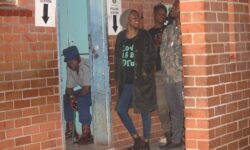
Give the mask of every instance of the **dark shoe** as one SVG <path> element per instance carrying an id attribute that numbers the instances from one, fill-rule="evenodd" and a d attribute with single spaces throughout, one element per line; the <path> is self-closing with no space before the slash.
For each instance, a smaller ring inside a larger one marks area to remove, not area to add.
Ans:
<path id="1" fill-rule="evenodd" d="M 140 150 L 150 150 L 149 142 L 143 142 L 143 145 L 142 145 Z"/>
<path id="2" fill-rule="evenodd" d="M 72 137 L 72 130 L 66 130 L 65 135 L 66 140 Z"/>
<path id="3" fill-rule="evenodd" d="M 125 149 L 128 150 L 145 150 L 141 148 L 144 146 L 144 143 L 140 137 L 138 137 L 134 139 L 134 145 L 127 148 Z"/>
<path id="4" fill-rule="evenodd" d="M 66 125 L 66 129 L 65 136 L 66 140 L 71 139 L 72 139 L 73 143 L 78 143 L 79 139 L 79 137 L 78 132 L 77 134 L 75 127 L 74 130 L 74 134 L 73 131 L 73 126 L 71 122 L 67 122 Z"/>
<path id="5" fill-rule="evenodd" d="M 172 144 L 168 142 L 166 144 L 162 145 L 159 146 L 160 149 L 163 149 Z"/>
<path id="6" fill-rule="evenodd" d="M 91 134 L 90 126 L 88 125 L 83 125 L 82 128 L 82 136 L 79 141 L 79 144 L 83 145 L 92 144 L 93 142 L 93 136 Z"/>
<path id="7" fill-rule="evenodd" d="M 129 146 L 131 147 L 125 148 L 125 150 L 133 150 L 133 146 Z"/>
<path id="8" fill-rule="evenodd" d="M 168 132 L 164 134 L 166 138 L 167 144 L 172 144 L 172 133 L 170 132 Z"/>
<path id="9" fill-rule="evenodd" d="M 77 139 L 79 139 L 78 133 L 75 131 L 74 136 L 73 134 L 73 131 L 71 130 L 69 130 L 65 132 L 65 136 L 66 140 L 71 139 L 69 138 L 73 138 L 73 137 L 73 135 L 76 140 Z"/>
<path id="10" fill-rule="evenodd" d="M 182 148 L 183 147 L 183 143 L 181 142 L 179 143 L 177 143 L 171 144 L 163 148 L 163 150 L 168 150 L 176 148 Z"/>
<path id="11" fill-rule="evenodd" d="M 134 139 L 134 141 L 133 150 L 142 150 L 140 148 L 142 147 L 143 143 L 143 142 L 140 137 L 138 137 Z"/>
<path id="12" fill-rule="evenodd" d="M 79 141 L 80 146 L 81 145 L 84 145 L 93 144 L 93 139 L 92 135 L 90 135 L 87 137 L 82 136 Z"/>
<path id="13" fill-rule="evenodd" d="M 73 126 L 72 122 L 66 122 L 66 127 L 65 138 L 68 139 L 72 137 L 72 130 Z"/>

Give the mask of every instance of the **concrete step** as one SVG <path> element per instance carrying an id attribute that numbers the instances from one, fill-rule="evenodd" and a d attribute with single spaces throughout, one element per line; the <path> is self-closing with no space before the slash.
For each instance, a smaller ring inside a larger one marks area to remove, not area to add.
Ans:
<path id="1" fill-rule="evenodd" d="M 97 145 L 91 144 L 86 146 L 73 144 L 72 143 L 71 141 L 66 141 L 66 150 L 119 150 L 114 148 L 110 147 L 112 148 L 105 147 L 95 146 Z M 157 144 L 152 144 L 150 147 L 151 150 L 162 150 L 158 147 L 161 145 L 163 145 L 163 143 L 155 143 Z M 185 150 L 185 148 L 183 147 L 181 148 L 168 149 L 171 150 Z M 126 150 L 124 149 L 118 149 L 121 150 Z"/>

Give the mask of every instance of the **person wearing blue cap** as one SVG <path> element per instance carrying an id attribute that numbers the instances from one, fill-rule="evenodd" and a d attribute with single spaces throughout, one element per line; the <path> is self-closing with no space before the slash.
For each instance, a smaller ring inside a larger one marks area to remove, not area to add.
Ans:
<path id="1" fill-rule="evenodd" d="M 90 82 L 90 69 L 88 60 L 80 57 L 78 49 L 76 46 L 72 46 L 63 50 L 64 60 L 67 64 L 67 72 L 66 89 L 66 93 L 64 96 L 64 115 L 66 122 L 66 134 L 65 132 L 66 139 L 72 136 L 73 133 L 74 132 L 75 136 L 75 142 L 84 145 L 93 143 L 93 138 L 91 134 L 90 126 L 92 119 L 90 112 L 91 101 Z M 73 126 L 74 116 L 73 118 L 74 112 L 74 111 L 78 111 L 79 115 L 79 121 L 82 125 L 82 135 L 80 139 L 78 138 L 78 134 L 74 131 L 72 131 L 74 127 Z M 73 89 L 78 86 L 82 87 L 78 91 Z"/>

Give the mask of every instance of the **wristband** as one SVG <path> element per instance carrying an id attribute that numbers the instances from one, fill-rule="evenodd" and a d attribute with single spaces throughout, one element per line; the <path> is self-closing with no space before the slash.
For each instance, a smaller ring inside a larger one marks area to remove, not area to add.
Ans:
<path id="1" fill-rule="evenodd" d="M 74 95 L 69 95 L 70 100 L 71 99 L 74 98 Z"/>

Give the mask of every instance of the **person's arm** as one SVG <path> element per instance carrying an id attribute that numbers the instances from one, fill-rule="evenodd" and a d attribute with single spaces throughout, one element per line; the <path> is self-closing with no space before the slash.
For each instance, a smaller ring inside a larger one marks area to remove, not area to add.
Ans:
<path id="1" fill-rule="evenodd" d="M 177 65 L 177 69 L 182 71 L 183 66 L 183 62 L 182 49 L 181 33 L 180 29 L 181 28 L 177 27 L 175 29 L 176 31 L 175 32 L 176 36 L 175 34 L 176 38 L 174 39 L 177 41 L 175 41 L 177 49 L 176 51 L 176 55 L 177 59 L 175 60 L 177 60 L 176 65 Z"/>
<path id="2" fill-rule="evenodd" d="M 123 33 L 121 31 L 117 36 L 115 44 L 115 58 L 114 62 L 115 68 L 114 67 L 115 80 L 118 81 L 119 79 L 120 74 L 119 74 L 120 72 L 119 71 L 120 67 L 121 63 L 120 65 L 121 57 L 120 50 L 122 38 L 121 38 Z"/>
<path id="3" fill-rule="evenodd" d="M 75 94 L 76 97 L 83 96 L 89 93 L 90 91 L 90 86 L 83 86 L 80 90 L 76 91 L 76 96 Z"/>
<path id="4" fill-rule="evenodd" d="M 165 68 L 167 64 L 166 60 L 167 60 L 166 52 L 168 48 L 169 43 L 168 40 L 168 34 L 169 36 L 168 30 L 169 26 L 168 26 L 164 29 L 162 37 L 162 43 L 160 47 L 161 63 L 162 68 L 161 66 L 161 68 L 164 73 L 168 72 L 167 71 L 166 68 Z"/>
<path id="5" fill-rule="evenodd" d="M 74 94 L 73 88 L 66 88 L 66 95 L 68 98 L 70 104 L 72 108 L 72 109 L 76 110 L 77 108 L 77 99 L 75 95 Z"/>
<path id="6" fill-rule="evenodd" d="M 75 95 L 74 94 L 73 88 L 66 88 L 66 94 L 68 97 L 69 98 Z"/>
<path id="7" fill-rule="evenodd" d="M 74 91 L 73 88 L 66 88 L 66 94 L 70 103 L 70 104 L 72 108 L 72 109 L 77 110 L 77 99 L 80 95 L 81 96 L 88 94 L 90 91 L 90 86 L 83 86 L 80 90 Z"/>
<path id="8" fill-rule="evenodd" d="M 160 46 L 162 41 L 162 32 L 159 32 L 155 34 L 154 38 L 154 42 L 155 46 L 157 49 L 161 47 Z"/>
<path id="9" fill-rule="evenodd" d="M 150 74 L 154 73 L 155 69 L 156 59 L 156 53 L 157 51 L 152 39 L 149 33 L 146 31 L 144 35 L 145 42 L 146 46 L 145 46 L 147 49 L 145 51 L 143 62 L 144 66 L 143 64 L 143 75 Z"/>

